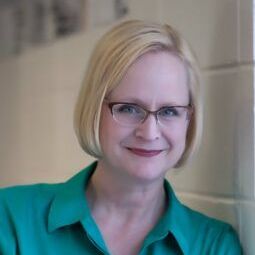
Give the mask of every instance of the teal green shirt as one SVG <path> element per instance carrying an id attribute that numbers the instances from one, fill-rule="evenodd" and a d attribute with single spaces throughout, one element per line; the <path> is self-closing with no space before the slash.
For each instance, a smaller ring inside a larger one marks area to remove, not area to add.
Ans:
<path id="1" fill-rule="evenodd" d="M 0 189 L 0 255 L 63 255 L 110 254 L 107 248 L 99 229 L 94 221 L 89 209 L 85 196 L 85 187 L 96 166 L 96 162 L 77 174 L 65 183 L 53 184 L 42 184 L 18 186 Z M 144 255 L 186 254 L 191 255 L 237 255 L 242 254 L 238 238 L 231 226 L 222 222 L 208 217 L 192 210 L 180 203 L 176 197 L 168 182 L 165 180 L 165 188 L 168 199 L 168 208 L 164 215 L 158 223 L 145 239 L 139 254 Z M 120 235 L 126 235 L 123 231 Z"/>

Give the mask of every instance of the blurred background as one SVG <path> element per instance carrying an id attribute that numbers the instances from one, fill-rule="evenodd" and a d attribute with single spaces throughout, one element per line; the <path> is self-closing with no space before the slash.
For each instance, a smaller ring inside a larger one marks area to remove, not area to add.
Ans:
<path id="1" fill-rule="evenodd" d="M 0 47 L 0 52 L 1 56 L 4 56 L 21 52 L 32 47 L 46 44 L 70 35 L 81 33 L 89 29 L 93 29 L 97 27 L 112 23 L 127 14 L 128 10 L 128 5 L 126 0 L 106 0 L 102 1 L 96 0 L 15 0 L 0 0 L 0 34 L 1 38 Z"/>
<path id="2" fill-rule="evenodd" d="M 247 0 L 128 0 L 0 0 L 0 181 L 0 187 L 13 185 L 43 182 L 59 182 L 64 181 L 94 160 L 83 152 L 79 146 L 73 131 L 73 109 L 91 50 L 99 37 L 115 23 L 125 19 L 138 18 L 168 23 L 177 28 L 192 46 L 196 53 L 202 69 L 203 91 L 205 99 L 203 140 L 198 156 L 192 164 L 182 169 L 170 171 L 168 177 L 175 188 L 180 199 L 192 207 L 212 216 L 227 221 L 233 225 L 239 233 L 246 254 L 255 254 L 255 205 L 254 130 L 254 83 L 253 78 L 254 66 L 253 43 L 253 0 Z"/>

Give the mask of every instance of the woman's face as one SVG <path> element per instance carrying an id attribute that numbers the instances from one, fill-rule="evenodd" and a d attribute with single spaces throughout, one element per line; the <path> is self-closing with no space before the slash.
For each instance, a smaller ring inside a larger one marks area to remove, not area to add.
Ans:
<path id="1" fill-rule="evenodd" d="M 148 110 L 153 111 L 165 106 L 187 106 L 189 103 L 189 94 L 187 84 L 187 75 L 184 65 L 179 58 L 168 52 L 150 52 L 140 57 L 128 70 L 126 74 L 120 83 L 107 97 L 107 101 L 103 104 L 99 130 L 100 140 L 103 156 L 100 162 L 107 169 L 125 177 L 133 178 L 145 181 L 155 181 L 164 178 L 166 171 L 173 167 L 179 160 L 185 148 L 186 135 L 188 124 L 187 117 L 180 121 L 171 121 L 164 126 L 157 122 L 153 115 L 149 115 L 145 121 L 135 126 L 126 125 L 116 122 L 112 115 L 107 102 L 125 102 L 137 104 Z"/>

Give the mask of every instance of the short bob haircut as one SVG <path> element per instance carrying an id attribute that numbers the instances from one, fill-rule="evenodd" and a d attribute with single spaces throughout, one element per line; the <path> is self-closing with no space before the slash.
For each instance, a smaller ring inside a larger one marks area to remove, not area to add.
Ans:
<path id="1" fill-rule="evenodd" d="M 200 87 L 200 74 L 198 66 L 192 51 L 184 40 L 175 29 L 168 25 L 138 20 L 131 20 L 122 22 L 114 27 L 99 40 L 93 52 L 89 61 L 84 80 L 82 84 L 76 105 L 74 115 L 74 128 L 79 142 L 84 151 L 93 157 L 98 158 L 102 157 L 101 147 L 99 139 L 99 126 L 102 103 L 105 97 L 118 85 L 130 66 L 142 55 L 149 52 L 156 52 L 165 51 L 177 55 L 183 62 L 186 67 L 188 79 L 188 85 L 190 97 L 190 103 L 193 107 L 193 113 L 191 117 L 187 133 L 186 146 L 182 155 L 175 167 L 183 166 L 186 161 L 191 157 L 197 149 L 200 142 L 202 127 L 202 109 Z"/>

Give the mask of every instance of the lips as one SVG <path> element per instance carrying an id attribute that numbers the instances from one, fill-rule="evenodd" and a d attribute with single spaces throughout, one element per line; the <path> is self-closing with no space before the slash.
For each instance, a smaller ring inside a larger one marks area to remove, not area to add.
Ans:
<path id="1" fill-rule="evenodd" d="M 148 150 L 137 148 L 127 148 L 129 151 L 136 155 L 144 157 L 153 157 L 158 155 L 164 150 Z"/>

